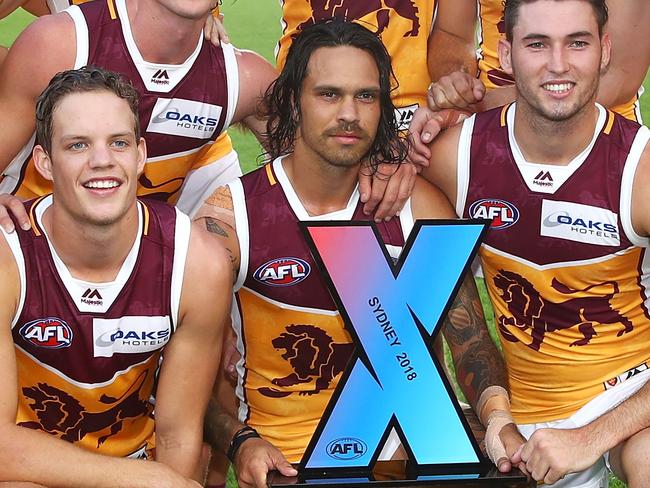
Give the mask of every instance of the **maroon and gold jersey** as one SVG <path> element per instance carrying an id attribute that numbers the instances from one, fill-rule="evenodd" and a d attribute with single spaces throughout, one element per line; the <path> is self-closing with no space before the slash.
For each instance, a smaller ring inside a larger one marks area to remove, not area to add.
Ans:
<path id="1" fill-rule="evenodd" d="M 282 36 L 276 49 L 276 57 L 278 70 L 283 68 L 293 37 L 304 27 L 320 21 L 336 17 L 348 20 L 358 20 L 360 24 L 372 31 L 378 32 L 392 59 L 392 66 L 399 84 L 398 88 L 392 94 L 394 103 L 397 108 L 397 118 L 401 128 L 407 128 L 415 109 L 426 104 L 426 91 L 431 81 L 427 65 L 428 40 L 433 24 L 436 5 L 436 0 L 395 0 L 387 2 L 351 0 L 280 0 L 282 8 Z"/>
<path id="2" fill-rule="evenodd" d="M 497 46 L 500 39 L 505 39 L 504 0 L 479 0 L 478 5 L 479 26 L 478 35 L 479 52 L 478 52 L 480 79 L 487 89 L 514 84 L 513 78 L 502 70 L 497 53 Z M 643 87 L 640 87 L 639 93 L 626 103 L 612 108 L 612 110 L 631 120 L 641 122 L 641 116 L 639 98 L 643 91 Z"/>
<path id="3" fill-rule="evenodd" d="M 362 211 L 358 190 L 354 191 L 346 208 L 339 211 L 315 217 L 310 216 L 302 205 L 283 169 L 281 159 L 277 160 L 229 184 L 234 202 L 237 233 L 240 245 L 241 263 L 236 285 L 236 306 L 233 310 L 233 322 L 242 359 L 238 365 L 239 377 L 237 392 L 240 402 L 240 420 L 254 427 L 292 462 L 299 461 L 330 399 L 353 350 L 351 340 L 325 282 L 319 273 L 299 226 L 299 221 L 346 220 L 370 220 Z M 391 256 L 398 255 L 412 226 L 409 202 L 399 218 L 377 226 Z"/>
<path id="4" fill-rule="evenodd" d="M 47 0 L 47 5 L 50 13 L 57 13 L 62 11 L 68 7 L 72 5 L 79 5 L 86 2 L 92 0 Z"/>
<path id="5" fill-rule="evenodd" d="M 153 406 L 150 402 L 161 352 L 175 330 L 185 261 L 189 240 L 189 219 L 172 207 L 153 201 L 139 204 L 139 225 L 137 238 L 114 281 L 105 283 L 87 282 L 74 277 L 57 254 L 42 225 L 42 217 L 53 197 L 47 196 L 28 205 L 33 230 L 5 235 L 15 256 L 21 279 L 20 305 L 12 324 L 18 375 L 18 406 L 16 422 L 23 427 L 37 429 L 95 452 L 117 456 L 148 457 L 154 444 Z"/>
<path id="6" fill-rule="evenodd" d="M 198 35 L 195 50 L 186 61 L 179 65 L 156 64 L 144 60 L 136 45 L 129 21 L 125 0 L 97 0 L 65 10 L 74 20 L 77 43 L 75 69 L 87 65 L 94 65 L 120 73 L 130 80 L 140 95 L 139 112 L 141 132 L 147 143 L 148 156 L 144 171 L 139 179 L 138 194 L 173 203 L 177 202 L 182 191 L 200 193 L 195 199 L 201 202 L 224 169 L 218 161 L 233 150 L 227 135 L 220 136 L 230 123 L 237 104 L 239 80 L 233 45 L 225 43 L 217 48 Z M 11 192 L 23 198 L 31 198 L 51 192 L 51 184 L 38 174 L 30 158 L 33 141 L 14 160 L 7 169 L 1 190 Z M 188 188 L 186 176 L 192 173 L 200 174 L 202 188 Z M 222 185 L 242 173 L 238 172 L 221 180 Z"/>
<path id="7" fill-rule="evenodd" d="M 457 210 L 461 216 L 494 219 L 480 252 L 486 283 L 494 306 L 496 323 L 507 362 L 514 417 L 518 423 L 537 423 L 567 418 L 600 393 L 628 377 L 648 367 L 650 333 L 647 288 L 650 283 L 650 263 L 647 255 L 648 239 L 637 235 L 631 224 L 631 192 L 636 166 L 649 138 L 650 130 L 598 106 L 599 116 L 591 142 L 575 159 L 565 166 L 527 162 L 514 138 L 515 104 L 472 116 L 462 127 L 459 146 Z"/>

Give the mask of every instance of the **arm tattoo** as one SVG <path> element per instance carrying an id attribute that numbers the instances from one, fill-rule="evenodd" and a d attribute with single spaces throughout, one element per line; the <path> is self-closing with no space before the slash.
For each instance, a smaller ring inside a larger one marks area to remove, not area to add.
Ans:
<path id="1" fill-rule="evenodd" d="M 489 336 L 480 300 L 472 274 L 468 272 L 443 324 L 443 332 L 451 350 L 459 384 L 470 404 L 474 407 L 482 391 L 490 385 L 499 385 L 507 389 L 507 377 L 505 367 L 500 353 Z"/>
<path id="2" fill-rule="evenodd" d="M 231 415 L 224 410 L 219 403 L 211 399 L 207 408 L 204 420 L 204 441 L 208 443 L 212 448 L 225 454 L 229 447 L 232 437 L 236 431 L 244 426 Z"/>
<path id="3" fill-rule="evenodd" d="M 205 217 L 206 229 L 210 232 L 217 235 L 228 238 L 229 236 L 227 232 L 223 228 L 216 219 L 209 217 Z"/>

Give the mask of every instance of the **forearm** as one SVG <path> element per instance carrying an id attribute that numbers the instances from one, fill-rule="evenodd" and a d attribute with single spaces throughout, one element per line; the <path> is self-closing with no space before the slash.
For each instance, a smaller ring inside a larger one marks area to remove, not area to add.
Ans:
<path id="1" fill-rule="evenodd" d="M 606 452 L 645 428 L 650 427 L 650 381 L 637 392 L 629 398 L 614 408 L 588 424 L 578 429 L 584 439 L 601 453 Z"/>
<path id="2" fill-rule="evenodd" d="M 214 449 L 226 454 L 230 445 L 231 440 L 236 432 L 245 426 L 228 412 L 217 402 L 211 398 L 205 417 L 204 426 L 204 440 Z"/>
<path id="3" fill-rule="evenodd" d="M 202 431 L 202 424 L 194 427 L 184 426 L 179 425 L 173 430 L 156 428 L 156 444 L 155 457 L 157 461 L 168 466 L 181 475 L 198 481 L 202 481 L 203 474 L 201 471 Z"/>
<path id="4" fill-rule="evenodd" d="M 507 390 L 507 375 L 502 357 L 489 336 L 485 322 L 481 303 L 473 276 L 468 272 L 445 320 L 443 331 L 451 351 L 459 384 L 468 401 L 475 410 L 482 392 L 490 386 L 499 386 Z"/>
<path id="5" fill-rule="evenodd" d="M 3 459 L 0 465 L 0 480 L 30 482 L 45 485 L 49 487 L 66 487 L 70 488 L 91 486 L 100 488 L 131 487 L 156 487 L 156 482 L 167 469 L 157 463 L 138 460 L 112 457 L 88 452 L 79 447 L 45 433 L 7 423 L 0 430 L 0 450 L 3 454 Z"/>
<path id="6" fill-rule="evenodd" d="M 473 44 L 469 43 L 464 39 L 453 34 L 439 29 L 434 29 L 431 35 L 430 42 L 430 46 L 427 60 L 429 73 L 432 81 L 436 81 L 442 77 L 447 75 L 455 71 L 462 71 L 470 74 L 474 76 L 477 72 L 477 61 Z"/>

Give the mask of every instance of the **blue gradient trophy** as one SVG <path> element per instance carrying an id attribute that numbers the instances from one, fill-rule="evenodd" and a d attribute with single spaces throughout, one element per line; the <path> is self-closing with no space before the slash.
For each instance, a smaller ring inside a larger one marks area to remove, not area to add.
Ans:
<path id="1" fill-rule="evenodd" d="M 305 236 L 355 344 L 355 351 L 301 461 L 298 479 L 274 478 L 269 481 L 271 486 L 353 486 L 359 484 L 379 484 L 385 486 L 445 486 L 450 484 L 466 486 L 527 486 L 523 477 L 509 476 L 501 480 L 483 456 L 444 373 L 433 352 L 433 342 L 476 252 L 490 221 L 478 220 L 444 221 L 416 221 L 397 263 L 393 265 L 374 224 L 357 222 L 311 222 L 302 224 Z M 395 434 L 406 452 L 408 460 L 401 475 L 381 480 L 372 473 L 382 450 Z"/>

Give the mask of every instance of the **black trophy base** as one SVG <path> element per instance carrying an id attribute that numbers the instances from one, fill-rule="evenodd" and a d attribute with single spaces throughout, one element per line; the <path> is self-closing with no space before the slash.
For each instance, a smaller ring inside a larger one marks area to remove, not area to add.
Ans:
<path id="1" fill-rule="evenodd" d="M 359 485 L 371 485 L 379 488 L 384 487 L 412 487 L 417 488 L 434 487 L 493 488 L 533 488 L 537 486 L 535 480 L 528 480 L 520 471 L 515 469 L 510 473 L 500 473 L 494 468 L 484 473 L 458 474 L 420 474 L 409 472 L 406 468 L 406 464 L 401 461 L 381 461 L 376 463 L 371 475 L 360 473 L 348 473 L 335 477 L 324 474 L 320 476 L 316 473 L 300 474 L 296 477 L 286 477 L 275 471 L 268 474 L 267 485 L 271 488 L 293 488 L 321 486 L 331 488 L 347 488 Z"/>

